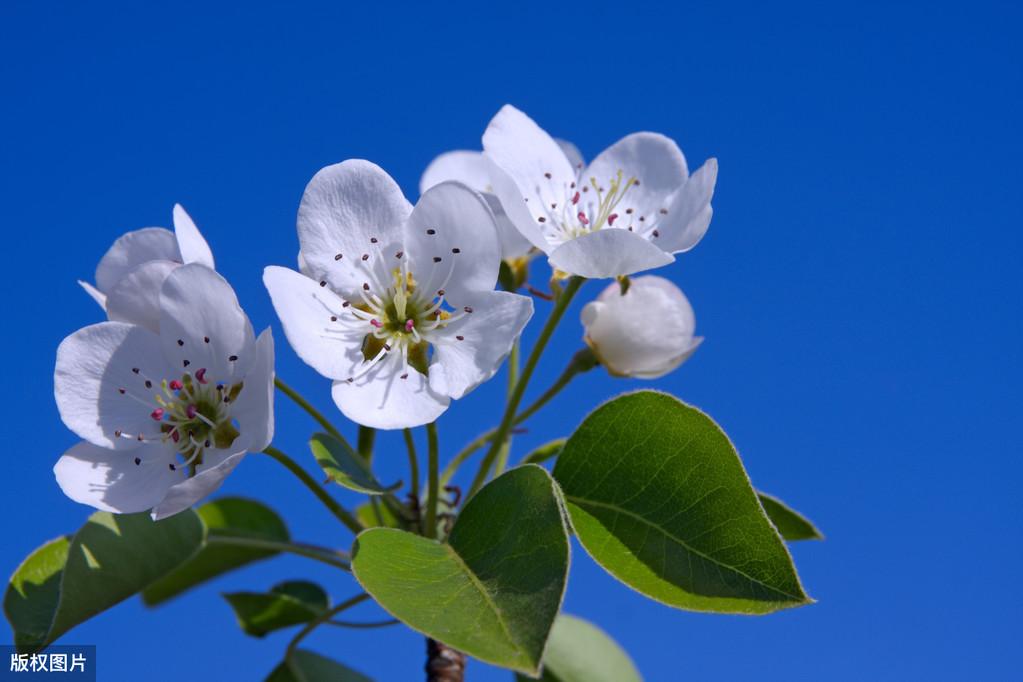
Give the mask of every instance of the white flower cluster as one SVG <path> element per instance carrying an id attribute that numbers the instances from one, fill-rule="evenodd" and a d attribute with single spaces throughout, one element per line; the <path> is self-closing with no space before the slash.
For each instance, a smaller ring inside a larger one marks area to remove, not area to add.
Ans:
<path id="1" fill-rule="evenodd" d="M 696 347 L 693 312 L 683 293 L 665 279 L 649 276 L 626 282 L 625 276 L 674 262 L 675 255 L 693 248 L 708 230 L 717 165 L 713 158 L 690 176 L 684 156 L 674 141 L 655 133 L 635 133 L 620 140 L 586 164 L 573 144 L 553 139 L 521 111 L 506 105 L 486 127 L 481 152 L 457 151 L 439 156 L 421 177 L 421 197 L 413 207 L 387 172 L 365 160 L 349 160 L 322 169 L 309 182 L 298 210 L 299 270 L 268 266 L 263 278 L 291 346 L 306 363 L 333 382 L 332 397 L 342 413 L 357 424 L 382 429 L 406 428 L 433 422 L 456 400 L 495 374 L 533 313 L 532 299 L 509 291 L 496 291 L 502 260 L 522 268 L 535 254 L 546 254 L 555 278 L 619 278 L 583 310 L 586 343 L 613 375 L 651 378 L 675 369 Z M 84 440 L 62 456 L 55 469 L 60 486 L 72 499 L 113 512 L 151 511 L 155 519 L 182 511 L 217 488 L 247 452 L 267 448 L 273 435 L 274 344 L 268 328 L 257 339 L 229 284 L 215 272 L 211 250 L 183 208 L 174 206 L 174 231 L 150 227 L 121 236 L 98 264 L 94 284 L 81 284 L 105 310 L 109 320 L 77 331 L 62 342 L 57 355 L 54 390 L 63 421 Z"/>

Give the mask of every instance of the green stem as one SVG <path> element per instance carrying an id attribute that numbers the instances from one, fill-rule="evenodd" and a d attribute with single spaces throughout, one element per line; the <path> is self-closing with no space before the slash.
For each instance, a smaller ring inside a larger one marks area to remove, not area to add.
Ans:
<path id="1" fill-rule="evenodd" d="M 585 281 L 583 277 L 573 276 L 557 300 L 528 358 L 522 373 L 508 402 L 502 419 L 488 451 L 484 457 L 467 495 L 466 500 L 471 499 L 487 480 L 492 466 L 502 445 L 508 436 L 527 385 L 549 341 L 572 299 Z"/>
<path id="2" fill-rule="evenodd" d="M 513 344 L 508 360 L 508 382 L 507 399 L 510 399 L 514 392 L 515 386 L 518 380 L 519 372 L 520 339 L 516 338 Z M 511 448 L 511 434 L 502 445 L 499 451 L 496 463 L 495 475 L 500 475 L 506 468 Z"/>
<path id="3" fill-rule="evenodd" d="M 340 521 L 354 533 L 359 533 L 364 529 L 362 525 L 356 518 L 329 495 L 317 481 L 292 459 L 278 449 L 271 446 L 262 451 L 283 465 L 305 484 Z"/>
<path id="4" fill-rule="evenodd" d="M 413 500 L 419 500 L 419 476 L 418 459 L 413 434 L 411 429 L 405 428 L 403 433 L 408 454 L 408 460 L 410 471 L 410 490 Z"/>
<path id="5" fill-rule="evenodd" d="M 258 549 L 264 549 L 269 551 L 286 552 L 302 556 L 334 566 L 349 572 L 351 571 L 350 564 L 347 560 L 348 554 L 318 546 L 300 543 L 282 542 L 258 538 L 218 535 L 211 535 L 207 539 L 207 544 Z"/>
<path id="6" fill-rule="evenodd" d="M 362 593 L 339 604 L 305 625 L 295 636 L 288 645 L 285 654 L 286 659 L 292 655 L 299 643 L 315 629 L 324 623 L 328 622 L 336 615 L 351 607 L 356 605 L 369 598 L 369 594 Z"/>
<path id="7" fill-rule="evenodd" d="M 426 426 L 428 441 L 428 497 L 423 534 L 429 538 L 436 538 L 436 520 L 439 492 L 439 478 L 438 474 L 439 466 L 438 462 L 439 456 L 438 436 L 435 423 L 431 423 Z"/>
<path id="8" fill-rule="evenodd" d="M 358 622 L 338 620 L 333 620 L 325 621 L 325 624 L 341 627 L 360 629 L 368 629 L 381 628 L 399 624 L 401 621 L 394 619 L 365 622 Z"/>
<path id="9" fill-rule="evenodd" d="M 302 408 L 310 415 L 331 435 L 347 444 L 346 440 L 336 428 L 314 407 L 300 394 L 284 382 L 279 378 L 275 378 L 274 382 L 276 387 Z"/>
<path id="10" fill-rule="evenodd" d="M 359 453 L 367 463 L 371 462 L 373 455 L 373 451 L 376 433 L 376 430 L 370 427 L 360 426 L 358 432 L 358 437 L 357 444 Z"/>
<path id="11" fill-rule="evenodd" d="M 517 426 L 534 414 L 553 398 L 577 375 L 595 367 L 598 363 L 590 349 L 586 348 L 577 352 L 569 364 L 555 383 L 529 406 L 518 414 L 513 422 L 513 426 Z M 478 450 L 494 438 L 497 432 L 497 427 L 479 436 L 468 444 L 450 461 L 441 475 L 440 484 L 445 485 L 451 480 L 462 463 Z"/>

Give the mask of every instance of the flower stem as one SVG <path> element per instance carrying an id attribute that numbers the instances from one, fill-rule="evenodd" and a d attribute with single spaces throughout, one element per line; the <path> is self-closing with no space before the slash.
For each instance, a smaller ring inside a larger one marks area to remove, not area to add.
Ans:
<path id="1" fill-rule="evenodd" d="M 290 457 L 274 447 L 270 446 L 262 451 L 282 464 L 310 489 L 331 512 L 348 528 L 354 533 L 359 533 L 364 529 L 362 524 L 349 512 L 328 494 L 318 482 Z"/>
<path id="2" fill-rule="evenodd" d="M 358 452 L 368 464 L 372 460 L 375 438 L 376 434 L 376 430 L 370 427 L 360 426 L 358 432 L 358 438 L 357 442 L 358 448 Z"/>
<path id="3" fill-rule="evenodd" d="M 495 459 L 502 445 L 508 436 L 527 385 L 553 333 L 567 309 L 569 304 L 586 279 L 573 275 L 564 290 L 559 296 L 526 362 L 525 366 L 512 394 L 509 399 L 501 422 L 488 450 L 481 463 L 475 478 L 466 496 L 466 500 L 470 499 L 486 482 Z"/>
<path id="4" fill-rule="evenodd" d="M 274 382 L 276 387 L 314 418 L 329 434 L 346 443 L 348 443 L 335 426 L 328 421 L 325 417 L 302 396 L 279 378 L 275 378 Z"/>
<path id="5" fill-rule="evenodd" d="M 439 456 L 438 436 L 435 422 L 426 425 L 428 440 L 428 497 L 423 531 L 423 535 L 429 538 L 436 538 L 436 518 L 439 494 L 439 478 L 438 474 L 439 466 L 438 462 Z"/>
<path id="6" fill-rule="evenodd" d="M 514 392 L 515 386 L 518 380 L 519 372 L 520 339 L 516 338 L 513 344 L 508 360 L 508 385 L 507 398 L 510 399 Z M 505 470 L 510 452 L 511 448 L 511 436 L 509 436 L 500 448 L 496 462 L 495 475 L 500 475 Z"/>
<path id="7" fill-rule="evenodd" d="M 305 625 L 295 636 L 288 645 L 285 654 L 285 659 L 289 658 L 296 649 L 298 644 L 315 629 L 319 626 L 329 621 L 336 615 L 362 602 L 369 598 L 368 593 L 362 593 L 339 604 L 333 608 L 327 611 Z"/>
<path id="8" fill-rule="evenodd" d="M 577 375 L 597 366 L 598 362 L 589 349 L 585 348 L 576 353 L 572 360 L 555 383 L 529 406 L 518 414 L 513 421 L 513 426 L 517 426 L 534 414 L 553 398 Z M 494 438 L 497 432 L 497 427 L 479 436 L 464 447 L 448 464 L 442 474 L 440 480 L 441 485 L 447 484 L 465 460 Z"/>
<path id="9" fill-rule="evenodd" d="M 408 454 L 408 460 L 410 471 L 410 494 L 415 501 L 419 499 L 419 475 L 418 459 L 414 439 L 411 429 L 406 428 L 403 431 L 404 438 Z"/>
<path id="10" fill-rule="evenodd" d="M 338 620 L 333 620 L 325 621 L 325 624 L 342 627 L 357 629 L 370 629 L 381 628 L 399 624 L 401 621 L 394 619 L 388 619 L 386 620 L 362 622 Z"/>
<path id="11" fill-rule="evenodd" d="M 286 552 L 302 556 L 334 566 L 350 572 L 351 570 L 347 554 L 334 550 L 309 544 L 289 542 L 282 542 L 258 538 L 221 535 L 211 535 L 207 539 L 207 544 L 258 549 L 264 549 L 268 551 Z"/>

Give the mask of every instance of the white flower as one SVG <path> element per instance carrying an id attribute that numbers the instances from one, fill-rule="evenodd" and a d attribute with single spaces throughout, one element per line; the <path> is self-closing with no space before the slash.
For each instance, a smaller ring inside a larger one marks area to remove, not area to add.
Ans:
<path id="1" fill-rule="evenodd" d="M 55 396 L 62 419 L 84 441 L 67 451 L 54 467 L 58 483 L 68 497 L 99 509 L 125 514 L 150 509 L 156 520 L 180 512 L 217 489 L 247 451 L 264 449 L 273 435 L 273 339 L 268 328 L 257 339 L 229 284 L 215 272 L 197 263 L 176 268 L 164 281 L 159 298 L 159 331 L 113 320 L 86 327 L 66 338 L 58 348 L 55 375 Z"/>
<path id="2" fill-rule="evenodd" d="M 530 298 L 493 290 L 501 258 L 492 212 L 481 196 L 460 183 L 444 182 L 426 191 L 413 209 L 391 177 L 370 161 L 350 160 L 320 170 L 307 186 L 299 211 L 298 232 L 305 275 L 280 267 L 267 267 L 263 277 L 291 345 L 304 361 L 333 381 L 333 397 L 342 413 L 359 424 L 384 429 L 412 427 L 434 421 L 448 406 L 494 374 L 533 312 Z"/>
<path id="3" fill-rule="evenodd" d="M 126 233 L 117 239 L 98 264 L 95 275 L 96 286 L 79 279 L 79 284 L 106 312 L 110 320 L 140 324 L 156 332 L 160 314 L 159 301 L 162 283 L 169 273 L 182 264 L 195 262 L 213 269 L 215 265 L 211 250 L 194 223 L 181 205 L 175 204 L 173 211 L 174 231 L 158 227 L 150 227 Z"/>
<path id="4" fill-rule="evenodd" d="M 531 243 L 548 254 L 551 265 L 561 271 L 590 278 L 603 278 L 625 275 L 672 263 L 674 254 L 692 249 L 708 229 L 712 213 L 710 202 L 716 180 L 717 162 L 712 158 L 690 177 L 683 154 L 674 142 L 661 134 L 645 132 L 630 134 L 604 151 L 585 168 L 580 160 L 573 163 L 560 146 L 529 117 L 508 104 L 491 121 L 483 137 L 484 154 L 504 173 L 491 173 L 491 184 L 510 221 Z"/>
<path id="5" fill-rule="evenodd" d="M 493 174 L 502 172 L 480 151 L 457 150 L 438 155 L 428 166 L 421 177 L 419 188 L 421 195 L 430 188 L 445 181 L 455 181 L 460 182 L 483 195 L 494 214 L 501 246 L 501 258 L 508 261 L 526 256 L 533 246 L 519 231 L 508 218 L 499 200 L 494 194 Z M 577 147 L 569 141 L 557 139 L 556 142 L 574 167 L 582 163 L 583 158 Z"/>
<path id="6" fill-rule="evenodd" d="M 653 379 L 662 376 L 676 368 L 690 356 L 703 341 L 703 337 L 694 337 L 695 321 L 693 309 L 682 291 L 667 279 L 655 276 L 645 276 L 633 279 L 623 296 L 618 282 L 612 283 L 593 301 L 584 306 L 581 317 L 585 330 L 585 341 L 612 375 Z"/>

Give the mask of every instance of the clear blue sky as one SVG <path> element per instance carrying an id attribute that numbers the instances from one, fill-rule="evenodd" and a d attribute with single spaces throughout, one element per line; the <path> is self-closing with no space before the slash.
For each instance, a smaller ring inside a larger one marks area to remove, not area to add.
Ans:
<path id="1" fill-rule="evenodd" d="M 721 160 L 714 221 L 706 240 L 667 271 L 692 300 L 705 344 L 683 368 L 658 382 L 625 382 L 594 371 L 575 383 L 517 444 L 525 447 L 568 431 L 605 396 L 646 385 L 668 390 L 708 411 L 731 433 L 756 484 L 812 515 L 829 537 L 792 550 L 815 606 L 759 618 L 694 615 L 641 600 L 576 551 L 566 608 L 603 626 L 630 651 L 648 680 L 1008 679 L 1020 676 L 1021 549 L 1020 234 L 1021 11 L 1008 3 L 802 5 L 769 9 L 756 4 L 601 3 L 421 3 L 413 10 L 376 3 L 247 3 L 229 11 L 203 2 L 110 6 L 7 1 L 0 7 L 0 195 L 6 251 L 3 354 L 4 531 L 0 571 L 8 572 L 41 541 L 77 528 L 89 511 L 63 497 L 50 474 L 53 463 L 75 439 L 60 423 L 52 398 L 53 350 L 66 334 L 101 317 L 78 285 L 117 235 L 131 228 L 169 224 L 173 202 L 182 202 L 195 218 L 257 327 L 273 325 L 279 339 L 278 372 L 325 408 L 331 408 L 327 383 L 297 359 L 285 342 L 259 277 L 265 264 L 293 265 L 297 247 L 293 221 L 303 186 L 319 167 L 354 156 L 385 166 L 414 198 L 420 172 L 439 151 L 475 147 L 490 116 L 510 101 L 591 156 L 629 131 L 654 129 L 677 139 L 694 166 L 713 154 Z M 277 662 L 288 634 L 255 640 L 241 634 L 219 592 L 232 588 L 264 589 L 278 579 L 313 575 L 340 598 L 354 592 L 353 583 L 299 559 L 281 558 L 214 584 L 153 613 L 133 600 L 75 630 L 65 642 L 98 644 L 102 679 L 260 680 Z M 346 533 L 271 461 L 254 455 L 229 479 L 224 491 L 261 497 L 282 511 L 297 538 L 349 543 Z M 313 637 L 312 647 L 386 681 L 421 680 L 422 642 L 398 628 L 378 633 L 331 631 Z M 504 384 L 497 379 L 454 406 L 442 423 L 442 446 L 449 455 L 491 421 Z M 285 401 L 278 402 L 278 446 L 302 458 L 311 422 Z M 386 436 L 377 455 L 386 477 L 404 475 L 398 437 Z M 554 341 L 561 358 L 579 346 L 578 305 Z M 509 674 L 472 662 L 470 680 L 510 680 Z M 535 389 L 562 369 L 553 352 Z M 590 283 L 581 301 L 600 291 Z"/>

